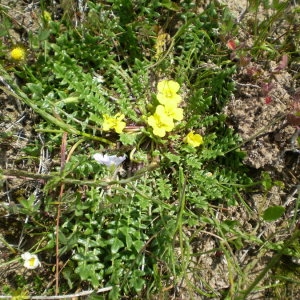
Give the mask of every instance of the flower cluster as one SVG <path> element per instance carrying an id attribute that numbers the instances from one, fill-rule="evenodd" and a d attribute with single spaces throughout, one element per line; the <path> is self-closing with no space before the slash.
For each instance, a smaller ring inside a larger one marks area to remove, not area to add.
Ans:
<path id="1" fill-rule="evenodd" d="M 124 118 L 125 117 L 124 114 L 118 113 L 113 117 L 112 117 L 106 114 L 103 115 L 104 120 L 103 123 L 103 131 L 108 131 L 112 129 L 115 130 L 116 133 L 121 133 L 125 127 L 126 125 L 126 123 L 122 121 Z"/>
<path id="2" fill-rule="evenodd" d="M 149 125 L 153 128 L 153 134 L 160 137 L 165 137 L 166 133 L 172 131 L 174 127 L 174 120 L 179 121 L 183 120 L 183 109 L 178 107 L 183 98 L 177 93 L 180 87 L 178 83 L 172 80 L 163 80 L 158 83 L 157 88 L 157 93 L 156 97 L 160 104 L 156 108 L 156 110 L 154 114 L 148 117 L 147 121 Z"/>

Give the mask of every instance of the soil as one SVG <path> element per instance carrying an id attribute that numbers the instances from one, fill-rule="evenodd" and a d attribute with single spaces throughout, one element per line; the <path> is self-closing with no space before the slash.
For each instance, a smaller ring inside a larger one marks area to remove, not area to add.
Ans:
<path id="1" fill-rule="evenodd" d="M 244 142 L 241 147 L 247 154 L 244 161 L 249 167 L 254 177 L 264 172 L 268 172 L 273 180 L 282 182 L 265 193 L 259 192 L 243 195 L 245 201 L 251 208 L 250 212 L 241 206 L 237 206 L 218 211 L 220 220 L 236 220 L 241 223 L 245 231 L 269 238 L 274 233 L 274 240 L 279 239 L 281 230 L 295 213 L 295 204 L 300 188 L 300 150 L 295 141 L 295 137 L 299 129 L 287 121 L 287 114 L 292 111 L 299 83 L 294 75 L 299 72 L 300 66 L 290 61 L 287 67 L 280 70 L 276 69 L 281 61 L 260 62 L 251 62 L 245 66 L 240 66 L 235 76 L 236 90 L 230 102 L 224 110 L 228 117 L 228 125 L 239 133 Z M 38 118 L 27 108 L 16 99 L 1 92 L 0 97 L 0 168 L 5 169 L 15 169 L 36 172 L 43 162 L 32 161 L 28 159 L 24 160 L 20 155 L 21 151 L 30 143 L 41 142 L 41 137 L 32 129 Z M 19 199 L 39 190 L 39 186 L 37 182 L 22 179 L 12 178 L 5 181 L 0 196 L 0 265 L 1 285 L 14 285 L 16 273 L 26 272 L 21 264 L 17 261 L 9 266 L 2 264 L 15 254 L 13 250 L 8 249 L 4 241 L 12 245 L 19 245 L 25 242 L 22 232 L 23 220 L 13 213 Z M 203 288 L 200 278 L 209 283 L 212 289 L 221 292 L 214 299 L 222 299 L 222 292 L 230 287 L 228 279 L 228 266 L 222 253 L 209 252 L 218 247 L 220 241 L 208 231 L 203 230 L 200 242 L 194 245 L 194 251 L 198 253 L 205 253 L 194 261 L 195 266 L 201 265 L 201 271 L 196 274 L 190 274 L 190 280 L 198 283 L 199 289 Z M 37 22 L 35 17 L 39 1 L 22 1 L 4 0 L 1 5 L 12 8 L 9 13 L 16 19 L 15 29 L 11 33 L 13 40 L 5 40 L 7 44 L 25 42 L 28 31 L 35 30 Z M 257 258 L 257 249 L 249 243 L 249 247 L 236 252 L 232 258 L 238 262 L 242 269 L 253 265 L 251 277 L 240 281 L 241 285 L 254 279 L 270 260 L 273 255 L 271 251 Z M 286 207 L 286 214 L 284 219 L 270 223 L 260 222 L 256 215 L 261 213 L 269 205 L 281 205 Z M 242 20 L 247 1 L 235 0 L 227 3 L 238 22 Z M 264 290 L 250 295 L 249 299 L 270 299 L 270 291 Z M 293 299 L 300 299 L 300 289 L 292 284 Z M 182 297 L 177 299 L 190 299 L 183 282 L 181 287 Z M 267 273 L 264 280 L 265 285 L 272 284 Z M 4 81 L 0 78 L 0 84 L 5 85 Z M 197 299 L 207 299 L 203 296 Z"/>

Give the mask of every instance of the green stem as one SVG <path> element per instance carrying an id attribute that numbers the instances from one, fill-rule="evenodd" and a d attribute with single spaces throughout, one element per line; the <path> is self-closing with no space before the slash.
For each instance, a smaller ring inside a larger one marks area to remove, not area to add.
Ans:
<path id="1" fill-rule="evenodd" d="M 119 180 L 113 180 L 109 181 L 101 180 L 86 180 L 69 178 L 61 176 L 58 174 L 40 174 L 32 173 L 20 170 L 8 169 L 0 169 L 0 182 L 3 178 L 5 179 L 11 177 L 15 177 L 29 179 L 33 179 L 38 180 L 38 179 L 46 181 L 53 180 L 58 184 L 62 184 L 63 183 L 67 184 L 84 185 L 96 187 L 98 186 L 105 187 L 114 185 L 119 184 L 117 185 L 127 184 L 140 178 L 146 173 L 150 171 L 155 170 L 159 165 L 150 165 L 146 167 L 139 171 L 133 176 L 125 179 Z"/>
<path id="2" fill-rule="evenodd" d="M 6 246 L 11 252 L 15 254 L 17 251 L 8 243 L 7 243 L 5 239 L 3 239 L 0 235 L 0 242 Z"/>

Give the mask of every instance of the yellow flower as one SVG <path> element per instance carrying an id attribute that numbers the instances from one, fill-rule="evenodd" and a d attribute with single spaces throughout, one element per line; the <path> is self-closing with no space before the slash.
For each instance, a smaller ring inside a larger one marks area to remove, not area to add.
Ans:
<path id="1" fill-rule="evenodd" d="M 43 17 L 46 22 L 50 22 L 52 19 L 51 14 L 47 11 L 45 10 L 42 12 L 43 16 Z"/>
<path id="2" fill-rule="evenodd" d="M 201 145 L 202 143 L 203 145 L 203 138 L 202 136 L 198 134 L 194 134 L 194 131 L 192 131 L 185 137 L 184 141 L 188 144 L 193 147 L 197 147 Z"/>
<path id="3" fill-rule="evenodd" d="M 117 133 L 121 133 L 125 127 L 126 125 L 126 123 L 121 121 L 125 118 L 124 114 L 117 113 L 114 117 L 112 117 L 106 114 L 103 115 L 104 121 L 102 126 L 104 131 L 109 131 L 110 129 L 114 129 Z"/>
<path id="4" fill-rule="evenodd" d="M 24 60 L 26 56 L 26 52 L 25 49 L 19 46 L 15 47 L 10 51 L 10 58 L 16 61 L 20 61 Z"/>
<path id="5" fill-rule="evenodd" d="M 158 105 L 156 109 L 156 113 L 160 114 L 158 115 L 164 114 L 170 117 L 175 120 L 180 121 L 183 119 L 183 109 L 176 106 L 171 105 L 167 105 L 163 106 L 164 105 Z"/>
<path id="6" fill-rule="evenodd" d="M 158 92 L 157 94 L 157 98 L 160 103 L 164 105 L 178 105 L 182 100 L 181 96 L 177 94 L 178 90 L 179 90 L 180 86 L 178 83 L 172 80 L 163 80 L 159 82 L 158 83 L 157 88 Z"/>
<path id="7" fill-rule="evenodd" d="M 174 127 L 173 119 L 165 114 L 161 112 L 160 113 L 156 112 L 151 116 L 147 118 L 149 119 L 147 121 L 149 125 L 153 128 L 153 134 L 160 137 L 164 137 L 166 133 L 167 132 L 171 131 Z"/>

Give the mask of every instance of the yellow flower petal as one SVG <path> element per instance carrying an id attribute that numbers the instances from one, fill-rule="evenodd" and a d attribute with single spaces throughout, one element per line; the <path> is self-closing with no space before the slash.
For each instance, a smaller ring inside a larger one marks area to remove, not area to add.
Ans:
<path id="1" fill-rule="evenodd" d="M 164 137 L 166 134 L 166 130 L 164 128 L 154 127 L 153 130 L 153 134 L 160 137 Z"/>
<path id="2" fill-rule="evenodd" d="M 106 115 L 103 115 L 104 120 L 102 126 L 104 131 L 108 131 L 113 128 L 114 124 L 114 122 L 113 117 L 112 119 L 109 115 L 105 114 Z"/>
<path id="3" fill-rule="evenodd" d="M 122 132 L 126 126 L 126 123 L 121 121 L 119 121 L 115 124 L 114 128 L 117 134 L 118 132 L 119 134 L 122 133 Z"/>
<path id="4" fill-rule="evenodd" d="M 157 90 L 161 93 L 169 92 L 173 93 L 177 93 L 179 91 L 180 87 L 179 83 L 175 82 L 177 81 L 169 80 L 163 80 L 159 82 L 158 82 L 157 86 Z"/>
<path id="5" fill-rule="evenodd" d="M 156 125 L 156 120 L 154 116 L 152 115 L 150 117 L 149 116 L 147 120 L 148 124 L 152 127 L 155 127 Z"/>

